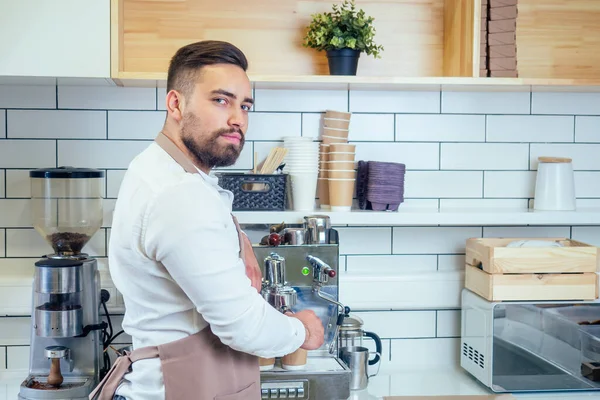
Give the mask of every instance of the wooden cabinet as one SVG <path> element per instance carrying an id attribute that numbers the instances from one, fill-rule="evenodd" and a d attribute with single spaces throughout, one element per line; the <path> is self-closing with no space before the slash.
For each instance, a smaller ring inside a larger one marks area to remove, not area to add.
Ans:
<path id="1" fill-rule="evenodd" d="M 0 69 L 0 76 L 110 78 L 110 0 L 0 0 Z"/>
<path id="2" fill-rule="evenodd" d="M 220 1 L 204 0 L 111 0 L 111 77 L 117 81 L 141 84 L 165 80 L 169 61 L 178 48 L 186 44 L 207 39 L 230 41 L 242 49 L 249 59 L 249 75 L 254 82 L 273 83 L 295 82 L 300 85 L 345 84 L 384 89 L 386 85 L 420 84 L 515 85 L 600 85 L 600 53 L 595 52 L 600 46 L 600 2 L 596 0 L 518 0 L 518 15 L 516 23 L 516 39 L 518 79 L 479 78 L 482 52 L 482 30 L 486 20 L 481 5 L 495 0 L 356 0 L 356 5 L 375 18 L 376 35 L 375 41 L 385 47 L 380 60 L 361 53 L 357 77 L 329 76 L 325 53 L 302 47 L 303 36 L 312 14 L 330 10 L 333 0 L 259 0 L 251 2 L 239 0 Z"/>
<path id="3" fill-rule="evenodd" d="M 600 79 L 600 0 L 518 0 L 518 6 L 517 29 L 516 33 L 517 65 L 520 77 L 529 78 L 568 79 Z"/>
<path id="4" fill-rule="evenodd" d="M 159 2 L 151 0 L 112 0 L 112 77 L 124 79 L 132 78 L 165 79 L 169 61 L 178 48 L 189 43 L 206 39 L 228 40 L 241 48 L 249 59 L 249 74 L 254 76 L 275 75 L 297 76 L 329 75 L 325 53 L 302 47 L 303 36 L 312 14 L 331 10 L 332 1 L 274 0 L 247 1 L 243 0 L 216 1 L 210 0 L 176 0 Z M 479 30 L 474 14 L 476 0 L 385 0 L 375 1 L 357 0 L 356 5 L 375 18 L 376 35 L 375 41 L 385 47 L 380 60 L 361 53 L 358 76 L 398 76 L 409 77 L 474 76 L 475 60 L 473 41 Z"/>

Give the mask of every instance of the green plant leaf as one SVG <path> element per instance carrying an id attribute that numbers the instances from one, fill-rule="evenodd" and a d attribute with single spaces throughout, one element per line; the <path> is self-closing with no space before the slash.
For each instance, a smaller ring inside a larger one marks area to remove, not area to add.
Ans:
<path id="1" fill-rule="evenodd" d="M 380 59 L 380 52 L 384 51 L 383 46 L 375 44 L 373 40 L 376 32 L 373 24 L 374 18 L 369 16 L 361 9 L 357 11 L 354 0 L 345 0 L 340 4 L 332 4 L 332 11 L 319 14 L 312 14 L 312 19 L 307 29 L 303 44 L 304 47 L 312 48 L 320 51 L 347 48 L 355 49 Z"/>

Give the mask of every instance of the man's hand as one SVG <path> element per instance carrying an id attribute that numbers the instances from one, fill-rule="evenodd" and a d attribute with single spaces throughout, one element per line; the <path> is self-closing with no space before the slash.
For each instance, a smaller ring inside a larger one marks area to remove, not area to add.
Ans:
<path id="1" fill-rule="evenodd" d="M 306 332 L 305 340 L 301 347 L 302 348 L 308 350 L 314 350 L 320 348 L 324 342 L 324 327 L 319 317 L 311 310 L 303 310 L 294 314 L 292 313 L 285 313 L 290 317 L 299 319 L 304 325 Z"/>
<path id="2" fill-rule="evenodd" d="M 244 250 L 244 258 L 245 268 L 246 274 L 251 281 L 253 287 L 260 293 L 262 286 L 262 274 L 257 260 L 253 250 L 252 245 L 250 241 L 246 235 L 242 233 L 243 238 Z"/>

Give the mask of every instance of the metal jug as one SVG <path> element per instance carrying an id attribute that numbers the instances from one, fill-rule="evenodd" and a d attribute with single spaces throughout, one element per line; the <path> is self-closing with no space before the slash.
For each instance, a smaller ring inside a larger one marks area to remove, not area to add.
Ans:
<path id="1" fill-rule="evenodd" d="M 339 331 L 339 349 L 344 348 L 363 347 L 363 337 L 370 337 L 375 341 L 376 349 L 376 353 L 374 358 L 368 361 L 368 365 L 374 365 L 378 363 L 380 359 L 380 355 L 382 354 L 382 343 L 380 337 L 373 332 L 364 331 L 363 328 L 364 322 L 360 317 L 350 314 L 349 316 L 345 317 Z"/>
<path id="2" fill-rule="evenodd" d="M 329 216 L 323 215 L 312 215 L 304 217 L 304 227 L 308 233 L 308 244 L 326 244 L 330 243 L 330 237 L 331 224 Z"/>

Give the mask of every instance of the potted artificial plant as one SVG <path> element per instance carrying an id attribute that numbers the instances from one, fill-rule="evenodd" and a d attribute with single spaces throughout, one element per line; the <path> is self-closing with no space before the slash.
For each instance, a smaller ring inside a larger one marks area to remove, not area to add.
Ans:
<path id="1" fill-rule="evenodd" d="M 341 5 L 337 4 L 332 5 L 333 12 L 327 12 L 320 14 L 314 14 L 303 42 L 304 47 L 313 48 L 320 51 L 325 50 L 327 56 L 331 75 L 356 75 L 358 61 L 361 51 L 376 58 L 381 58 L 379 53 L 383 50 L 383 46 L 374 44 L 375 29 L 373 25 L 374 18 L 366 16 L 363 10 L 356 11 L 354 0 L 344 0 Z"/>

